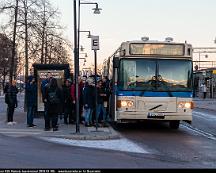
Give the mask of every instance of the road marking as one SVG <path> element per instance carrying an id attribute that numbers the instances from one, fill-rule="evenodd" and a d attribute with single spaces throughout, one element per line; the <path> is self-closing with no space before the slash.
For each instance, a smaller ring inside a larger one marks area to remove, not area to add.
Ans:
<path id="1" fill-rule="evenodd" d="M 145 154 L 150 153 L 138 145 L 129 140 L 124 138 L 122 139 L 104 140 L 76 140 L 59 138 L 49 137 L 44 137 L 40 139 L 60 144 L 68 145 L 72 146 L 76 146 L 90 148 L 103 149 L 120 151 L 136 153 L 140 153 Z"/>
<path id="2" fill-rule="evenodd" d="M 212 134 L 201 130 L 192 126 L 188 124 L 180 124 L 180 126 L 194 132 L 209 139 L 214 140 L 216 141 L 216 137 Z"/>
<path id="3" fill-rule="evenodd" d="M 43 132 L 43 130 L 39 129 L 31 128 L 25 129 L 21 129 L 13 128 L 13 126 L 10 127 L 12 128 L 0 128 L 0 133 L 5 132 L 11 132 L 9 131 L 14 132 Z"/>
<path id="4" fill-rule="evenodd" d="M 5 132 L 0 132 L 0 133 L 5 135 L 6 134 L 26 134 L 33 135 L 40 134 L 40 132 L 35 132 L 21 131 L 17 132 L 13 131 L 9 132 L 10 131 L 3 131 Z"/>
<path id="5" fill-rule="evenodd" d="M 203 113 L 195 111 L 193 111 L 193 115 L 199 117 L 199 118 L 203 118 L 209 120 L 216 120 L 216 115 L 212 114 Z"/>
<path id="6" fill-rule="evenodd" d="M 42 133 L 44 131 L 37 129 L 22 129 L 6 128 L 0 128 L 0 134 L 7 136 L 14 137 L 19 137 L 33 135 L 38 135 Z"/>

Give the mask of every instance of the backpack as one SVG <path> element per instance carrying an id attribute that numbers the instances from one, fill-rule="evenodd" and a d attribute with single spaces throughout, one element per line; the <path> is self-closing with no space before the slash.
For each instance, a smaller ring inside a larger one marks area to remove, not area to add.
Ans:
<path id="1" fill-rule="evenodd" d="M 60 102 L 60 100 L 57 94 L 57 91 L 55 90 L 56 91 L 48 92 L 48 100 L 50 104 L 59 104 Z"/>

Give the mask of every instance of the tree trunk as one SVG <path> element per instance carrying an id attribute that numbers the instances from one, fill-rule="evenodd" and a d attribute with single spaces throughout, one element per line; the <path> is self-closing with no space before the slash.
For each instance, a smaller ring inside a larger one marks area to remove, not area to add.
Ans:
<path id="1" fill-rule="evenodd" d="M 25 5 L 25 83 L 27 83 L 28 77 L 28 63 L 29 65 L 28 60 L 28 18 L 27 20 L 28 15 L 28 11 L 27 2 L 29 0 L 25 0 L 24 7 Z"/>
<path id="2" fill-rule="evenodd" d="M 43 1 L 43 5 L 44 9 L 43 14 L 43 21 L 42 36 L 42 40 L 41 55 L 41 64 L 45 63 L 44 62 L 44 47 L 45 37 L 46 23 L 46 6 L 45 1 Z"/>
<path id="3" fill-rule="evenodd" d="M 15 62 L 14 64 L 16 53 L 16 36 L 17 22 L 18 10 L 19 0 L 16 0 L 15 13 L 14 29 L 13 33 L 13 37 L 12 52 L 11 62 L 10 73 L 10 83 L 11 83 L 13 79 L 13 75 L 15 70 L 14 71 L 14 66 Z"/>
<path id="4" fill-rule="evenodd" d="M 27 1 L 29 0 L 25 0 L 24 2 L 25 14 L 24 13 L 25 19 L 24 17 L 25 23 L 25 84 L 27 84 L 28 80 L 28 63 L 29 65 L 28 60 L 28 18 L 27 20 L 28 14 L 28 10 Z M 25 88 L 25 92 L 24 105 L 24 112 L 28 111 L 27 110 L 27 99 L 26 90 Z"/>

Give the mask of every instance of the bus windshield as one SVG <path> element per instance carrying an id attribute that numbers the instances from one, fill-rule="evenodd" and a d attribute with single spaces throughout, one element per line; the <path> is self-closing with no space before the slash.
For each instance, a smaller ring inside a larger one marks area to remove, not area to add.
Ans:
<path id="1" fill-rule="evenodd" d="M 119 90 L 131 90 L 152 91 L 192 91 L 192 62 L 188 60 L 160 59 L 121 59 L 120 65 L 119 76 Z"/>

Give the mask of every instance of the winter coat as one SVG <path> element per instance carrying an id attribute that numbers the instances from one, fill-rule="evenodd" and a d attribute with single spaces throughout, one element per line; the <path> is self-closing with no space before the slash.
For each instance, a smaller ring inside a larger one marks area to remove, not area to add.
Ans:
<path id="1" fill-rule="evenodd" d="M 106 94 L 105 89 L 104 87 L 100 87 L 102 88 L 97 88 L 97 104 L 103 104 L 105 100 L 105 99 L 107 96 L 108 95 L 104 96 L 101 96 L 101 94 Z"/>
<path id="2" fill-rule="evenodd" d="M 95 87 L 90 85 L 88 85 L 84 87 L 83 94 L 83 102 L 84 108 L 89 108 L 93 109 L 95 105 Z M 86 105 L 88 106 L 85 106 Z"/>
<path id="3" fill-rule="evenodd" d="M 5 99 L 6 105 L 7 103 L 10 107 L 11 106 L 17 107 L 17 96 L 18 90 L 16 86 L 8 86 L 8 88 L 4 91 L 6 91 L 5 95 Z"/>
<path id="4" fill-rule="evenodd" d="M 79 83 L 78 87 L 79 85 L 78 94 L 79 100 L 82 101 L 83 99 L 82 100 L 83 94 L 82 96 L 83 87 L 84 87 L 83 83 Z M 72 84 L 71 89 L 71 96 L 73 103 L 76 99 L 75 98 L 75 84 Z"/>
<path id="5" fill-rule="evenodd" d="M 47 101 L 48 114 L 57 114 L 61 113 L 62 109 L 62 104 L 61 104 L 63 100 L 62 98 L 62 94 L 60 88 L 56 87 L 58 88 L 55 88 L 47 87 L 45 91 L 46 95 L 45 93 L 45 98 Z M 49 99 L 49 96 L 48 96 L 50 92 L 55 92 L 56 90 L 56 94 L 60 102 L 61 103 L 58 103 L 52 104 Z"/>
<path id="6" fill-rule="evenodd" d="M 70 92 L 71 88 L 71 86 L 68 86 L 64 85 L 63 88 L 63 97 L 64 107 L 71 107 L 72 105 L 72 100 Z"/>
<path id="7" fill-rule="evenodd" d="M 26 99 L 27 107 L 29 107 L 36 106 L 37 100 L 37 86 L 35 82 L 31 84 L 29 83 L 26 84 Z"/>

